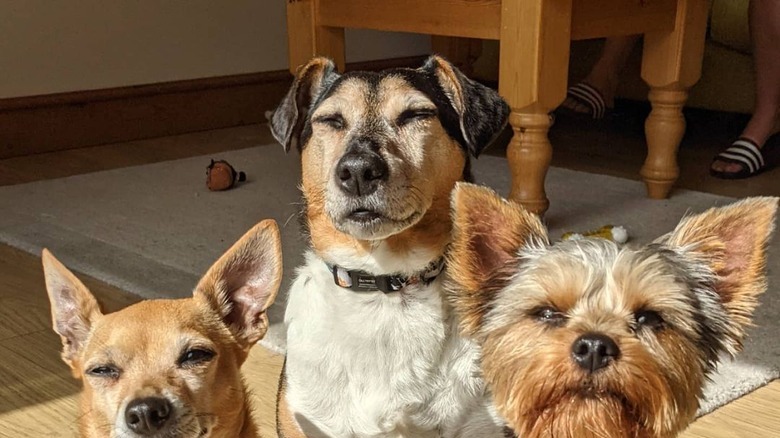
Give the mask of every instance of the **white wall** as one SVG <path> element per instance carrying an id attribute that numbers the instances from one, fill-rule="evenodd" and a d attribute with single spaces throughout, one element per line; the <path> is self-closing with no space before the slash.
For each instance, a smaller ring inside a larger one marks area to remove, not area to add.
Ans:
<path id="1" fill-rule="evenodd" d="M 113 87 L 283 69 L 287 68 L 285 0 L 10 0 L 0 2 L 0 98 L 4 98 Z M 349 62 L 424 54 L 430 51 L 429 37 L 419 35 L 383 33 L 364 31 L 347 31 L 347 58 Z"/>

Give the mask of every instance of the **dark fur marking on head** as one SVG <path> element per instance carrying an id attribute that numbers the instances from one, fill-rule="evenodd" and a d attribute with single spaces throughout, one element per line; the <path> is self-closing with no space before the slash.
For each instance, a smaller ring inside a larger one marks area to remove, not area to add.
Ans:
<path id="1" fill-rule="evenodd" d="M 378 72 L 370 72 L 360 71 L 347 73 L 338 77 L 313 101 L 302 126 L 299 146 L 299 150 L 303 149 L 310 139 L 312 134 L 311 115 L 323 101 L 337 92 L 345 81 L 356 78 L 368 86 L 370 94 L 375 95 L 382 80 L 387 77 L 394 76 L 401 77 L 414 88 L 424 94 L 436 105 L 439 119 L 447 134 L 461 145 L 464 152 L 468 152 L 467 143 L 461 131 L 459 117 L 452 106 L 442 88 L 437 84 L 434 76 L 430 73 L 426 74 L 418 70 L 402 68 Z"/>
<path id="2" fill-rule="evenodd" d="M 339 76 L 334 63 L 329 60 L 318 58 L 301 68 L 296 79 L 287 94 L 273 113 L 269 121 L 271 132 L 275 139 L 288 151 L 293 144 L 300 151 L 304 142 L 302 134 L 310 124 L 310 116 L 312 111 L 316 106 L 316 102 L 321 101 L 322 95 L 327 95 L 334 82 Z"/>
<path id="3" fill-rule="evenodd" d="M 470 156 L 476 156 L 501 134 L 507 123 L 509 108 L 505 101 L 493 90 L 469 79 L 441 58 L 435 56 L 428 59 L 422 67 L 417 69 L 403 68 L 385 70 L 380 72 L 368 72 L 362 71 L 339 74 L 332 62 L 321 58 L 313 60 L 301 69 L 298 77 L 270 120 L 272 135 L 288 150 L 293 144 L 301 153 L 311 139 L 313 132 L 311 116 L 327 98 L 334 95 L 347 80 L 359 80 L 368 86 L 367 96 L 369 109 L 378 105 L 373 100 L 383 79 L 390 77 L 401 78 L 432 101 L 437 109 L 437 117 L 448 136 L 458 143 L 464 152 L 463 181 L 473 181 Z M 302 199 L 302 208 L 299 217 L 302 233 L 309 238 L 308 221 L 306 217 L 306 199 Z M 461 115 L 456 108 L 461 108 Z"/>
<path id="4" fill-rule="evenodd" d="M 688 259 L 679 253 L 655 242 L 641 249 L 640 254 L 650 257 L 656 255 L 662 258 L 674 277 L 685 285 L 685 289 L 690 292 L 685 296 L 694 310 L 695 329 L 698 339 L 694 340 L 700 351 L 705 352 L 705 372 L 713 369 L 718 359 L 719 352 L 726 350 L 725 343 L 727 336 L 728 315 L 718 295 L 713 289 L 713 283 L 714 277 L 706 266 Z"/>
<path id="5" fill-rule="evenodd" d="M 322 102 L 337 91 L 344 80 L 357 79 L 366 83 L 372 91 L 376 90 L 383 79 L 392 76 L 401 77 L 413 87 L 427 96 L 437 107 L 439 119 L 448 135 L 456 141 L 468 155 L 478 157 L 483 150 L 499 136 L 507 122 L 509 108 L 505 101 L 494 91 L 472 80 L 453 68 L 454 78 L 459 83 L 463 101 L 464 110 L 462 115 L 458 113 L 452 101 L 454 97 L 444 89 L 437 76 L 440 58 L 431 57 L 420 69 L 402 68 L 390 69 L 379 72 L 356 71 L 340 75 L 329 67 L 323 71 L 320 83 L 311 84 L 313 72 L 307 71 L 295 83 L 286 97 L 275 111 L 272 121 L 272 130 L 279 141 L 287 147 L 295 143 L 300 152 L 312 136 L 311 115 Z M 465 170 L 464 175 L 470 176 L 470 170 Z"/>

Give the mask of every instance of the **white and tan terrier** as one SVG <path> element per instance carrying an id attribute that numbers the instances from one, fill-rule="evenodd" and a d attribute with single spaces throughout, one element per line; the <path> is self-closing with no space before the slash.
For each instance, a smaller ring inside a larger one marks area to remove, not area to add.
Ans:
<path id="1" fill-rule="evenodd" d="M 470 178 L 469 158 L 477 155 L 506 125 L 509 108 L 496 92 L 470 80 L 441 57 L 432 56 L 420 68 L 339 74 L 331 61 L 318 57 L 302 68 L 288 94 L 271 117 L 271 131 L 284 147 L 300 149 L 302 164 L 303 221 L 309 233 L 311 247 L 291 289 L 285 319 L 287 326 L 287 356 L 279 403 L 279 429 L 282 437 L 378 437 L 469 436 L 466 425 L 484 414 L 484 386 L 478 374 L 476 345 L 459 337 L 442 293 L 442 259 L 451 236 L 449 194 L 457 181 Z M 486 427 L 479 427 L 480 437 L 496 436 Z"/>
<path id="2" fill-rule="evenodd" d="M 454 231 L 449 266 L 452 282 L 448 285 L 451 302 L 461 320 L 462 331 L 482 345 L 482 369 L 497 408 L 517 436 L 525 438 L 674 437 L 694 419 L 707 377 L 714 369 L 720 353 L 737 354 L 759 295 L 766 290 L 765 249 L 774 226 L 778 198 L 752 198 L 684 218 L 673 231 L 648 245 L 636 248 L 623 247 L 602 238 L 551 243 L 539 218 L 485 188 L 462 183 L 453 191 Z"/>
<path id="3" fill-rule="evenodd" d="M 253 438 L 257 436 L 246 388 L 240 370 L 252 346 L 263 337 L 268 327 L 266 311 L 275 299 L 282 276 L 282 258 L 279 231 L 275 221 L 266 220 L 253 227 L 213 265 L 199 282 L 191 298 L 167 300 L 146 300 L 110 314 L 102 313 L 97 301 L 84 285 L 45 248 L 42 257 L 47 289 L 51 301 L 54 331 L 61 336 L 63 344 L 62 358 L 70 366 L 75 377 L 83 381 L 79 421 L 80 436 L 87 438 Z"/>

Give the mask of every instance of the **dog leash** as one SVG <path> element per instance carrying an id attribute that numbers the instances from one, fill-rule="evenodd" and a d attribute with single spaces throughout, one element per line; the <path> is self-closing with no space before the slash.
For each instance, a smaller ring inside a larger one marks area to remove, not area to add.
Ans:
<path id="1" fill-rule="evenodd" d="M 421 283 L 425 285 L 429 284 L 439 276 L 443 270 L 444 266 L 444 258 L 441 258 L 428 264 L 424 270 L 414 275 L 409 276 L 399 275 L 383 275 L 375 276 L 364 271 L 358 270 L 348 270 L 337 265 L 333 265 L 326 263 L 327 268 L 332 272 L 335 284 L 343 288 L 349 289 L 356 292 L 370 292 L 381 291 L 384 293 L 390 293 L 399 291 L 408 286 Z"/>

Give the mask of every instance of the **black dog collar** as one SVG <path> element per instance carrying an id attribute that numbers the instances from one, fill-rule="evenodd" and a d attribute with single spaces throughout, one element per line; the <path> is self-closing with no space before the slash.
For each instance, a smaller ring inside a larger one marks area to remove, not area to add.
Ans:
<path id="1" fill-rule="evenodd" d="M 422 271 L 417 274 L 411 276 L 397 275 L 385 275 L 375 276 L 360 270 L 348 270 L 336 265 L 326 264 L 333 275 L 335 284 L 343 288 L 349 289 L 356 292 L 366 292 L 381 291 L 385 293 L 390 293 L 399 291 L 410 285 L 421 283 L 425 285 L 429 284 L 439 276 L 443 269 L 444 265 L 444 257 L 432 262 Z"/>

